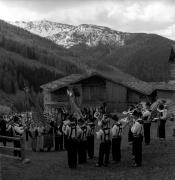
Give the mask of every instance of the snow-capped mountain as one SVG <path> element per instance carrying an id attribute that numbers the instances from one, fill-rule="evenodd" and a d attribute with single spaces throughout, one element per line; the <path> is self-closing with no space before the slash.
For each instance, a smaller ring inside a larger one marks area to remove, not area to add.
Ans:
<path id="1" fill-rule="evenodd" d="M 100 43 L 107 45 L 114 46 L 123 46 L 125 43 L 125 38 L 130 34 L 116 31 L 109 28 L 100 26 L 84 24 L 77 26 L 70 25 L 44 20 L 41 21 L 33 21 L 27 22 L 21 21 L 9 22 L 12 24 L 20 27 L 24 29 L 33 33 L 49 39 L 56 43 L 56 44 L 69 48 L 73 46 L 78 44 L 83 43 L 89 46 L 96 46 Z"/>

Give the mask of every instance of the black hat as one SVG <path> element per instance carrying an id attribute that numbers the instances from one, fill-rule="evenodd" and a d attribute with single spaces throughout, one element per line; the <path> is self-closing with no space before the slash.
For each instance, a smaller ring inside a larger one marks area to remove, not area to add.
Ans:
<path id="1" fill-rule="evenodd" d="M 14 122 L 18 122 L 19 121 L 19 117 L 18 116 L 14 116 L 13 119 Z"/>
<path id="2" fill-rule="evenodd" d="M 134 116 L 138 117 L 138 111 L 137 110 L 133 110 L 135 111 L 131 114 Z"/>
<path id="3" fill-rule="evenodd" d="M 152 105 L 150 104 L 152 103 L 148 102 L 147 101 L 146 106 L 150 106 L 149 107 Z"/>
<path id="4" fill-rule="evenodd" d="M 116 121 L 120 120 L 119 119 L 117 115 L 114 115 L 112 119 Z"/>

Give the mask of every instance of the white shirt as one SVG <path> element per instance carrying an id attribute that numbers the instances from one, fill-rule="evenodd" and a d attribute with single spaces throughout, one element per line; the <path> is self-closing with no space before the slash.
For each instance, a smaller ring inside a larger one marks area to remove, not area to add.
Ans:
<path id="1" fill-rule="evenodd" d="M 131 133 L 132 131 L 133 135 L 138 136 L 139 135 L 143 135 L 143 125 L 136 121 L 131 128 Z"/>
<path id="2" fill-rule="evenodd" d="M 17 125 L 16 123 L 14 126 L 15 133 L 16 132 L 21 135 L 22 133 L 23 135 L 24 131 L 23 127 L 19 127 L 18 123 Z"/>
<path id="3" fill-rule="evenodd" d="M 105 140 L 110 140 L 111 133 L 109 129 L 105 130 L 100 129 L 98 132 L 95 133 L 97 134 L 97 139 L 102 141 L 103 143 Z M 105 137 L 105 133 L 108 134 L 109 133 L 109 135 L 106 135 L 106 137 Z M 105 132 L 104 132 L 105 131 Z M 106 138 L 106 139 L 105 139 Z"/>
<path id="4" fill-rule="evenodd" d="M 116 137 L 120 135 L 119 131 L 120 131 L 119 125 L 118 127 L 116 124 L 111 128 L 111 133 L 112 137 Z"/>
<path id="5" fill-rule="evenodd" d="M 143 119 L 147 117 L 147 120 L 144 120 L 144 123 L 149 123 L 150 121 L 151 112 L 148 110 L 147 110 L 144 112 L 143 113 L 142 117 L 143 115 Z"/>
<path id="6" fill-rule="evenodd" d="M 75 138 L 80 137 L 81 139 L 82 132 L 81 128 L 78 126 L 77 125 L 75 130 L 75 127 L 73 130 L 72 128 L 72 133 L 71 133 L 71 129 L 72 127 L 68 125 L 66 126 L 65 135 L 69 136 L 67 137 Z"/>
<path id="7" fill-rule="evenodd" d="M 161 115 L 162 114 L 160 117 L 161 120 L 166 120 L 168 111 L 166 110 L 168 109 L 165 109 L 161 111 Z"/>

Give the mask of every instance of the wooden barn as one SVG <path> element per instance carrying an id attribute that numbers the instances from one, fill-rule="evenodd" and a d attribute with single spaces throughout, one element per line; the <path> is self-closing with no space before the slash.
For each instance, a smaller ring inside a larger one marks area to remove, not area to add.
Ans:
<path id="1" fill-rule="evenodd" d="M 100 106 L 104 103 L 107 103 L 107 112 L 119 112 L 125 110 L 129 104 L 135 104 L 141 101 L 141 100 L 149 98 L 149 96 L 153 91 L 152 86 L 145 82 L 139 80 L 131 76 L 124 73 L 120 74 L 118 77 L 117 74 L 114 76 L 109 75 L 109 73 L 92 73 L 88 75 L 73 74 L 54 81 L 41 86 L 43 90 L 44 96 L 44 103 L 45 109 L 49 111 L 53 108 L 58 108 L 62 106 L 67 108 L 69 105 L 69 101 L 67 93 L 67 88 L 70 87 L 72 88 L 77 98 L 76 99 L 77 104 L 81 107 L 96 107 Z"/>

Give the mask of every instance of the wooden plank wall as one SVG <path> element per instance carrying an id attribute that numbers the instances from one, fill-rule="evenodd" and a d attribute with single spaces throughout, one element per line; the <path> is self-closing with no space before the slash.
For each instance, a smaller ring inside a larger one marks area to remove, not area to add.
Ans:
<path id="1" fill-rule="evenodd" d="M 82 96 L 83 104 L 89 103 L 90 101 L 93 102 L 93 101 L 96 102 L 102 102 L 106 101 L 106 95 L 105 80 L 99 77 L 93 77 L 82 81 L 81 84 L 82 82 Z"/>
<path id="2" fill-rule="evenodd" d="M 138 93 L 129 89 L 128 88 L 127 95 L 127 100 L 129 104 L 135 104 L 139 102 L 140 100 L 141 95 Z"/>
<path id="3" fill-rule="evenodd" d="M 107 80 L 106 83 L 107 94 L 108 104 L 108 109 L 112 111 L 116 111 L 120 112 L 124 110 L 126 110 L 127 104 L 127 88 L 123 86 L 112 82 Z"/>
<path id="4" fill-rule="evenodd" d="M 67 88 L 62 88 L 58 90 L 51 93 L 51 101 L 54 102 L 67 102 L 68 100 L 67 92 Z"/>
<path id="5" fill-rule="evenodd" d="M 175 101 L 175 91 L 167 91 L 161 90 L 157 90 L 157 98 L 161 98 L 170 99 L 174 99 Z"/>

